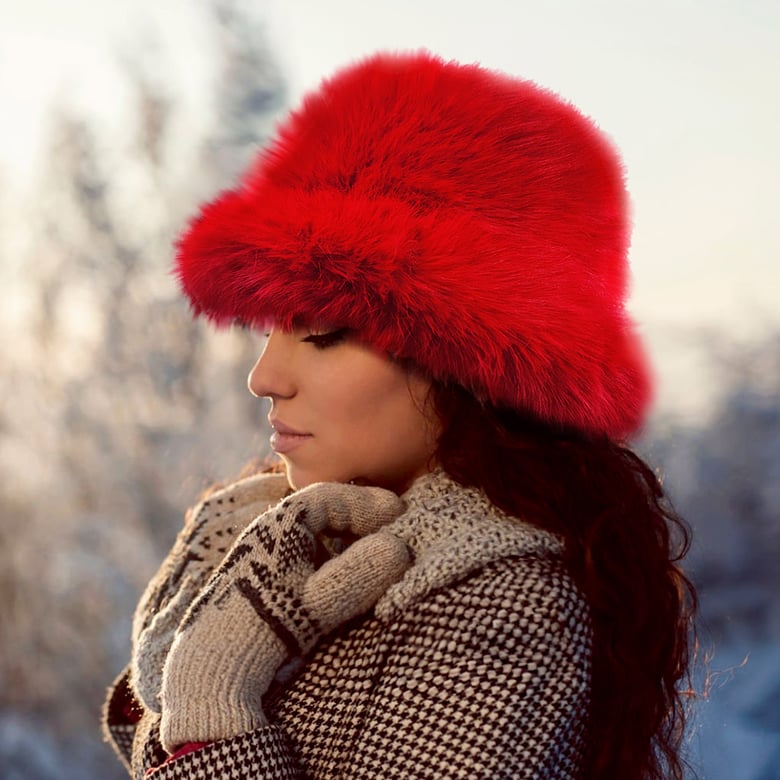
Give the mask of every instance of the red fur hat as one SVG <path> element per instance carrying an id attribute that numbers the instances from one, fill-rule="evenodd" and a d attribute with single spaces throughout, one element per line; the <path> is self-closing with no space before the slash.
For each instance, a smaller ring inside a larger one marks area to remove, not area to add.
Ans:
<path id="1" fill-rule="evenodd" d="M 625 306 L 629 230 L 622 167 L 615 150 L 591 121 L 554 94 L 530 82 L 423 53 L 379 54 L 342 70 L 311 93 L 280 127 L 275 141 L 258 155 L 236 188 L 203 207 L 179 241 L 176 271 L 194 310 L 223 325 L 239 320 L 260 327 L 272 322 L 288 328 L 295 321 L 350 327 L 376 349 L 411 360 L 435 377 L 454 379 L 485 401 L 530 411 L 546 420 L 621 439 L 639 427 L 649 399 L 651 381 Z"/>

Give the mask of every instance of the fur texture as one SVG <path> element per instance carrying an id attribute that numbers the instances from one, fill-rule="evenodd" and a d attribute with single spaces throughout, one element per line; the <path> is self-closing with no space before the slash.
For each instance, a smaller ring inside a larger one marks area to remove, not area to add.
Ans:
<path id="1" fill-rule="evenodd" d="M 259 154 L 237 187 L 205 206 L 178 242 L 177 273 L 194 310 L 223 325 L 239 320 L 252 325 L 314 323 L 353 328 L 369 345 L 400 358 L 408 358 L 438 378 L 451 378 L 492 403 L 529 410 L 544 419 L 621 439 L 638 428 L 649 400 L 650 381 L 639 344 L 625 310 L 629 226 L 622 167 L 615 151 L 593 123 L 557 96 L 533 84 L 472 65 L 462 65 L 424 53 L 380 54 L 348 67 L 322 83 L 280 127 L 275 141 Z"/>

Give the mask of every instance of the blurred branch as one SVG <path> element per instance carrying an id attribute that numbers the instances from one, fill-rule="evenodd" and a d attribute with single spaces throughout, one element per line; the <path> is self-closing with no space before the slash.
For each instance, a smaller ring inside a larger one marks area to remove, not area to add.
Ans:
<path id="1" fill-rule="evenodd" d="M 154 59 L 162 53 L 149 46 L 129 47 L 121 59 L 132 107 L 128 139 L 107 138 L 93 119 L 62 105 L 52 112 L 45 173 L 27 228 L 34 237 L 19 292 L 31 303 L 32 314 L 17 344 L 10 344 L 0 385 L 5 401 L 0 418 L 0 463 L 7 475 L 0 487 L 0 567 L 2 648 L 0 658 L 0 772 L 18 761 L 3 712 L 45 723 L 52 738 L 50 749 L 71 749 L 87 733 L 84 761 L 72 776 L 108 776 L 108 753 L 100 771 L 87 770 L 92 754 L 106 752 L 99 742 L 97 714 L 105 686 L 128 657 L 129 623 L 135 600 L 172 540 L 186 508 L 209 480 L 239 471 L 241 463 L 260 452 L 265 430 L 262 409 L 244 388 L 257 345 L 244 333 L 214 334 L 190 317 L 167 271 L 173 237 L 201 192 L 213 192 L 229 183 L 221 150 L 230 149 L 231 166 L 243 167 L 282 104 L 283 85 L 249 6 L 217 2 L 207 7 L 216 53 L 213 104 L 220 106 L 220 127 L 185 145 L 181 133 L 190 131 L 173 74 Z M 172 165 L 184 145 L 195 154 L 189 166 Z M 54 766 L 73 765 L 68 754 Z"/>

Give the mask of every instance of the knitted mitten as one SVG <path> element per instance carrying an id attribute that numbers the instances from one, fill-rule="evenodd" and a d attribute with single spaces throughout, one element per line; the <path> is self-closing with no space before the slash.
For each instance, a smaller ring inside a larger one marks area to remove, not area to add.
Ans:
<path id="1" fill-rule="evenodd" d="M 391 584 L 399 580 L 409 565 L 409 554 L 404 542 L 380 529 L 405 510 L 400 498 L 388 490 L 335 483 L 317 483 L 296 492 L 252 522 L 241 535 L 198 599 L 193 603 L 178 630 L 165 665 L 162 690 L 161 742 L 169 752 L 186 742 L 208 742 L 247 732 L 267 724 L 260 701 L 284 661 L 306 654 L 319 639 L 339 625 L 371 608 Z M 317 535 L 329 528 L 362 536 L 343 552 L 316 569 Z"/>
<path id="2" fill-rule="evenodd" d="M 237 482 L 211 495 L 188 512 L 184 524 L 169 554 L 145 590 L 135 611 L 132 634 L 131 681 L 135 692 L 147 709 L 160 712 L 159 696 L 163 666 L 176 630 L 187 609 L 239 535 L 253 519 L 278 502 L 290 489 L 285 475 L 263 473 Z"/>

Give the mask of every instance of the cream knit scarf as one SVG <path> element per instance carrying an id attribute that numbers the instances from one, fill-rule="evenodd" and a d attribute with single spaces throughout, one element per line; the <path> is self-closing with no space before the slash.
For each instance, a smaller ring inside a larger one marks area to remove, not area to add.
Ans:
<path id="1" fill-rule="evenodd" d="M 400 582 L 392 585 L 376 605 L 375 612 L 380 619 L 390 621 L 409 605 L 435 590 L 451 585 L 491 562 L 504 558 L 532 554 L 559 557 L 564 549 L 561 537 L 506 514 L 491 503 L 483 492 L 474 487 L 463 487 L 442 470 L 438 469 L 418 479 L 402 497 L 407 504 L 407 510 L 387 527 L 387 531 L 405 541 L 415 557 L 414 565 L 408 570 Z"/>

